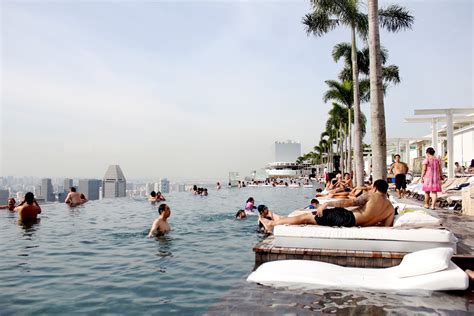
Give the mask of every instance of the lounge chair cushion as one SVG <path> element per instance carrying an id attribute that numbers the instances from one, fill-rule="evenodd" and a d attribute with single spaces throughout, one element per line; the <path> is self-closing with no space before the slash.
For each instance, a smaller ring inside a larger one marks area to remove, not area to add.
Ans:
<path id="1" fill-rule="evenodd" d="M 433 216 L 426 212 L 421 210 L 413 210 L 405 209 L 402 214 L 395 217 L 393 227 L 400 228 L 423 228 L 438 227 L 441 223 L 441 219 Z"/>
<path id="2" fill-rule="evenodd" d="M 446 270 L 450 264 L 450 260 L 453 254 L 453 250 L 450 248 L 439 247 L 441 248 L 435 248 L 423 250 L 411 253 L 404 256 L 399 266 L 395 270 L 396 277 L 403 278 L 410 277 L 433 273 L 440 271 Z"/>

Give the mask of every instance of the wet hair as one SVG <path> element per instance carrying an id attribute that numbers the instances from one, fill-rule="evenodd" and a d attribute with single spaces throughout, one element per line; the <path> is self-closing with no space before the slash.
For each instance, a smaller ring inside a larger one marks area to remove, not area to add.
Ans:
<path id="1" fill-rule="evenodd" d="M 344 176 L 346 176 L 346 175 L 350 176 L 350 174 L 346 172 L 345 174 L 344 172 Z"/>
<path id="2" fill-rule="evenodd" d="M 246 202 L 247 203 L 251 202 L 254 203 L 255 202 L 253 197 L 249 197 Z"/>
<path id="3" fill-rule="evenodd" d="M 455 162 L 455 165 L 459 165 L 459 162 Z"/>
<path id="4" fill-rule="evenodd" d="M 470 167 L 474 167 L 474 159 L 472 159 L 471 162 Z"/>
<path id="5" fill-rule="evenodd" d="M 34 194 L 31 192 L 27 192 L 25 195 L 25 200 L 27 204 L 31 205 L 33 203 L 34 199 Z"/>
<path id="6" fill-rule="evenodd" d="M 8 201 L 9 204 L 12 200 L 15 204 L 16 202 L 17 201 L 13 198 L 9 198 Z"/>
<path id="7" fill-rule="evenodd" d="M 86 198 L 84 194 L 81 194 L 80 197 L 82 199 L 86 199 Z"/>
<path id="8" fill-rule="evenodd" d="M 317 188 L 316 191 L 317 192 L 319 193 L 323 191 L 321 188 Z"/>
<path id="9" fill-rule="evenodd" d="M 151 197 L 156 197 L 156 192 L 154 191 L 153 190 L 150 194 Z"/>
<path id="10" fill-rule="evenodd" d="M 434 155 L 435 154 L 435 150 L 431 147 L 429 147 L 426 149 L 426 153 L 431 154 L 429 155 Z"/>
<path id="11" fill-rule="evenodd" d="M 394 158 L 399 157 L 400 158 L 402 157 L 398 154 L 396 154 L 395 153 Z"/>
<path id="12" fill-rule="evenodd" d="M 245 211 L 241 209 L 242 210 L 238 210 L 235 216 L 235 218 L 239 218 L 242 216 L 240 215 L 241 213 L 245 214 Z"/>
<path id="13" fill-rule="evenodd" d="M 76 188 L 74 187 L 70 187 L 70 191 L 72 192 L 76 192 Z"/>
<path id="14" fill-rule="evenodd" d="M 197 191 L 198 190 L 197 185 L 194 185 L 193 188 L 194 191 Z"/>
<path id="15" fill-rule="evenodd" d="M 388 189 L 388 184 L 385 180 L 381 179 L 374 181 L 373 185 L 377 190 L 379 192 L 383 193 L 387 193 Z"/>
<path id="16" fill-rule="evenodd" d="M 167 204 L 163 203 L 164 204 L 160 204 L 158 208 L 158 211 L 160 215 L 165 211 Z"/>
<path id="17" fill-rule="evenodd" d="M 313 198 L 310 203 L 313 204 L 314 203 L 319 204 L 319 201 L 317 199 Z"/>
<path id="18" fill-rule="evenodd" d="M 259 205 L 257 209 L 260 214 L 264 211 L 269 209 L 268 208 L 268 207 L 262 204 L 263 205 Z"/>

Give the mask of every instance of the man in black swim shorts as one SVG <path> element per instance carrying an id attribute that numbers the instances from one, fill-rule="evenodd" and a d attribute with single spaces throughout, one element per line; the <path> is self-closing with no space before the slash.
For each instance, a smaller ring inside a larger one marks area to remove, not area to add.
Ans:
<path id="1" fill-rule="evenodd" d="M 400 161 L 400 156 L 401 155 L 397 154 L 394 157 L 394 162 L 391 166 L 388 172 L 395 175 L 396 190 L 398 194 L 399 199 L 403 197 L 405 193 L 406 187 L 406 175 L 409 169 L 407 164 L 405 163 Z"/>
<path id="2" fill-rule="evenodd" d="M 344 208 L 336 207 L 337 208 L 327 209 L 323 210 L 323 216 L 319 217 L 316 213 L 314 218 L 317 224 L 323 226 L 354 227 L 356 223 L 354 213 Z"/>
<path id="3" fill-rule="evenodd" d="M 272 232 L 275 225 L 299 225 L 303 224 L 329 226 L 339 226 L 348 227 L 359 226 L 363 227 L 372 226 L 392 226 L 394 217 L 394 208 L 387 196 L 388 184 L 384 179 L 375 181 L 370 191 L 361 195 L 355 199 L 345 199 L 325 202 L 319 206 L 316 212 L 303 214 L 295 216 L 269 220 L 265 218 L 260 218 L 260 221 L 268 231 Z M 350 211 L 344 208 L 352 206 L 356 208 Z"/>

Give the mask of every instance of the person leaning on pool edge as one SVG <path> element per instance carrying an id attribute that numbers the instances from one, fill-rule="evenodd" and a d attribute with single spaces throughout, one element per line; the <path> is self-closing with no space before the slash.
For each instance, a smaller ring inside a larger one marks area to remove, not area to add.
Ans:
<path id="1" fill-rule="evenodd" d="M 318 207 L 316 216 L 310 213 L 297 216 L 270 220 L 260 217 L 260 221 L 267 231 L 273 232 L 273 226 L 286 224 L 295 225 L 305 224 L 327 226 L 338 226 L 349 227 L 360 226 L 364 227 L 369 226 L 392 226 L 394 217 L 394 209 L 387 196 L 388 184 L 385 180 L 380 179 L 374 182 L 371 192 L 365 193 L 356 199 L 337 200 L 324 203 Z M 355 210 L 350 211 L 344 207 L 358 206 Z M 328 206 L 335 207 L 331 209 L 327 209 Z"/>

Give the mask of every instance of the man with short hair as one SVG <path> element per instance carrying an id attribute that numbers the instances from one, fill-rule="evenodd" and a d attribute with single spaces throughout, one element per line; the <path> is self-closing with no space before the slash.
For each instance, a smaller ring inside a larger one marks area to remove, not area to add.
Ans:
<path id="1" fill-rule="evenodd" d="M 36 200 L 33 193 L 29 192 L 25 194 L 24 202 L 23 200 L 15 209 L 16 212 L 18 212 L 19 218 L 22 222 L 33 221 L 37 219 L 37 215 L 41 213 L 41 209 Z"/>
<path id="2" fill-rule="evenodd" d="M 16 202 L 14 198 L 9 198 L 8 201 L 7 205 L 2 205 L 1 204 L 0 209 L 9 209 L 10 211 L 14 211 Z"/>
<path id="3" fill-rule="evenodd" d="M 395 161 L 391 166 L 388 172 L 395 175 L 396 190 L 399 198 L 405 197 L 404 196 L 406 188 L 406 173 L 407 175 L 409 169 L 407 164 L 403 162 L 400 161 L 400 156 L 401 155 L 397 154 L 394 157 Z"/>
<path id="4" fill-rule="evenodd" d="M 160 215 L 153 223 L 149 233 L 148 238 L 155 236 L 164 234 L 170 231 L 171 229 L 170 225 L 168 224 L 167 220 L 170 216 L 171 212 L 170 208 L 166 203 L 165 205 L 164 203 L 159 206 L 158 211 Z"/>
<path id="5" fill-rule="evenodd" d="M 371 192 L 365 193 L 356 199 L 337 200 L 324 203 L 319 206 L 316 213 L 316 216 L 310 213 L 292 217 L 288 217 L 272 220 L 271 221 L 261 217 L 260 220 L 265 227 L 267 231 L 273 231 L 273 226 L 286 224 L 293 225 L 308 224 L 326 226 L 341 226 L 345 227 L 364 226 L 392 226 L 394 218 L 394 209 L 387 196 L 388 184 L 385 180 L 380 179 L 374 182 Z M 351 211 L 344 208 L 346 207 L 357 206 L 357 208 Z M 334 207 L 331 209 L 327 209 L 328 206 Z"/>
<path id="6" fill-rule="evenodd" d="M 81 198 L 81 194 L 78 192 L 76 192 L 76 188 L 75 187 L 71 187 L 69 192 L 65 200 L 65 203 L 69 204 L 70 207 L 74 207 L 79 205 L 83 203 L 82 199 Z"/>

